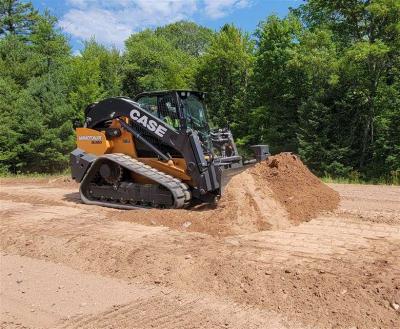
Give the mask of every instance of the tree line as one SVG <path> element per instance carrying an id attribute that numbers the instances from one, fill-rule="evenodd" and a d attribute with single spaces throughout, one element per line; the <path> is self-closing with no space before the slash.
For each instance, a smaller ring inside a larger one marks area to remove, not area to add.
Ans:
<path id="1" fill-rule="evenodd" d="M 268 143 L 273 153 L 288 151 L 297 153 L 316 174 L 337 177 L 349 177 L 371 180 L 383 179 L 398 183 L 400 179 L 400 2 L 396 0 L 308 0 L 283 18 L 273 15 L 260 22 L 254 34 L 245 33 L 233 25 L 225 25 L 218 32 L 188 21 L 182 21 L 133 34 L 126 40 L 124 51 L 103 46 L 92 39 L 86 41 L 79 55 L 73 55 L 68 38 L 57 26 L 57 19 L 48 12 L 39 13 L 31 3 L 18 0 L 0 0 L 0 173 L 59 172 L 68 167 L 68 154 L 74 147 L 73 121 L 83 119 L 83 110 L 88 104 L 106 97 L 122 95 L 133 96 L 145 90 L 182 88 L 197 89 L 207 92 L 207 102 L 210 119 L 214 126 L 230 126 L 239 146 L 244 149 L 251 144 Z"/>

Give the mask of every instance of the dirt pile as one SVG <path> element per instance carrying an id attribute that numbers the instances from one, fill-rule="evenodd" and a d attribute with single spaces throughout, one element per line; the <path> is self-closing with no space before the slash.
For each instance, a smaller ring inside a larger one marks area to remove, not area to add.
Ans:
<path id="1" fill-rule="evenodd" d="M 222 197 L 215 207 L 201 206 L 186 210 L 160 210 L 124 211 L 117 215 L 118 219 L 138 222 L 146 225 L 165 226 L 184 231 L 194 231 L 219 236 L 242 234 L 267 230 L 282 229 L 291 225 L 309 220 L 324 211 L 330 211 L 336 208 L 339 202 L 339 196 L 336 192 L 324 184 L 307 169 L 298 157 L 289 153 L 281 153 L 233 177 L 226 188 Z"/>
<path id="2" fill-rule="evenodd" d="M 340 200 L 338 193 L 323 183 L 314 175 L 309 170 L 296 155 L 289 153 L 283 153 L 271 157 L 264 163 L 260 163 L 250 170 L 251 174 L 256 177 L 255 180 L 260 187 L 265 186 L 273 192 L 273 197 L 280 202 L 289 214 L 290 220 L 297 223 L 308 220 L 325 211 L 331 211 L 337 208 Z"/>
<path id="3" fill-rule="evenodd" d="M 290 226 L 289 214 L 283 205 L 274 197 L 274 193 L 268 186 L 261 176 L 253 172 L 255 168 L 251 168 L 233 177 L 226 188 L 222 197 L 219 201 L 217 207 L 214 212 L 213 218 L 220 223 L 225 222 L 230 226 L 233 233 L 238 234 L 242 234 L 250 232 L 255 232 L 273 229 L 281 229 Z"/>

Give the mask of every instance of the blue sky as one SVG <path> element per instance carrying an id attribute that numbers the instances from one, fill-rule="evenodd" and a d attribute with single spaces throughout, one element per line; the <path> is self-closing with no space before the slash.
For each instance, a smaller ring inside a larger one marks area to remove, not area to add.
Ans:
<path id="1" fill-rule="evenodd" d="M 82 41 L 94 37 L 99 42 L 108 46 L 114 45 L 118 48 L 123 49 L 124 40 L 131 34 L 147 28 L 166 24 L 183 19 L 191 20 L 216 30 L 226 23 L 233 23 L 248 32 L 253 32 L 259 22 L 271 14 L 282 16 L 287 15 L 289 7 L 295 7 L 301 4 L 301 0 L 64 0 L 33 0 L 34 6 L 42 10 L 48 8 L 52 14 L 58 17 L 60 26 L 69 37 L 74 51 L 78 51 L 82 46 Z"/>

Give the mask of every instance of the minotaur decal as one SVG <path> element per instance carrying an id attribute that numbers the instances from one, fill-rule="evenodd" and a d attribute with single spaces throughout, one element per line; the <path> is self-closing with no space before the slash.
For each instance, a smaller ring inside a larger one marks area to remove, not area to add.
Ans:
<path id="1" fill-rule="evenodd" d="M 97 136 L 85 135 L 83 136 L 78 136 L 78 140 L 81 141 L 88 141 L 92 144 L 102 144 L 102 136 Z"/>
<path id="2" fill-rule="evenodd" d="M 139 111 L 135 109 L 130 112 L 130 117 L 135 121 L 150 131 L 153 132 L 160 137 L 163 137 L 167 130 L 167 128 L 163 126 L 158 124 L 155 120 L 150 119 L 145 115 L 141 115 L 140 111 Z"/>
<path id="3" fill-rule="evenodd" d="M 78 140 L 81 141 L 89 141 L 96 142 L 100 141 L 100 142 L 102 141 L 102 137 L 100 136 L 88 136 L 84 135 L 86 136 L 78 136 Z"/>

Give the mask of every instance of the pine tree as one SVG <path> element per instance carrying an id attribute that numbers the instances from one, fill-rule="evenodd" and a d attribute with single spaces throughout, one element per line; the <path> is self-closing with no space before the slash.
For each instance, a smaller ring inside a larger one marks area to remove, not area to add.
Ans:
<path id="1" fill-rule="evenodd" d="M 25 36 L 30 33 L 32 28 L 35 24 L 39 16 L 37 11 L 33 7 L 32 2 L 24 2 L 17 0 L 0 0 L 0 35 L 11 34 Z"/>

